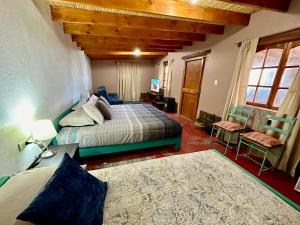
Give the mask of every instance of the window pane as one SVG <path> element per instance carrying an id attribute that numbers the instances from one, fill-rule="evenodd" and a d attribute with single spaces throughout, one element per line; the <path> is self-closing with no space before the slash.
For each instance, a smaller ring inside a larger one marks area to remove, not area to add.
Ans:
<path id="1" fill-rule="evenodd" d="M 260 87 L 259 89 L 258 87 L 257 94 L 255 99 L 255 103 L 264 104 L 266 104 L 268 100 L 270 94 L 271 88 L 264 88 Z"/>
<path id="2" fill-rule="evenodd" d="M 266 67 L 278 66 L 280 61 L 283 50 L 284 49 L 269 49 L 266 59 L 265 66 Z"/>
<path id="3" fill-rule="evenodd" d="M 260 85 L 263 86 L 272 86 L 273 84 L 274 79 L 277 71 L 277 68 L 266 68 L 268 69 L 263 69 L 262 76 L 260 81 Z"/>
<path id="4" fill-rule="evenodd" d="M 257 85 L 260 77 L 261 71 L 261 69 L 252 69 L 250 72 L 249 78 L 248 85 Z"/>
<path id="5" fill-rule="evenodd" d="M 292 49 L 291 49 L 287 63 L 287 66 L 291 66 L 300 65 L 300 46 L 299 46 L 297 47 L 296 47 Z"/>
<path id="6" fill-rule="evenodd" d="M 256 88 L 254 87 L 248 87 L 247 90 L 246 98 L 246 102 L 253 102 L 254 97 Z"/>
<path id="7" fill-rule="evenodd" d="M 255 55 L 255 57 L 253 63 L 252 68 L 256 68 L 264 66 L 263 65 L 264 58 L 267 51 L 268 50 L 262 50 L 264 51 L 257 52 Z"/>
<path id="8" fill-rule="evenodd" d="M 285 87 L 289 88 L 291 85 L 299 69 L 298 67 L 296 68 L 285 68 L 285 70 L 284 70 L 280 84 L 280 87 Z"/>
<path id="9" fill-rule="evenodd" d="M 283 101 L 288 91 L 287 89 L 279 89 L 277 92 L 275 100 L 273 106 L 275 107 L 279 107 Z"/>

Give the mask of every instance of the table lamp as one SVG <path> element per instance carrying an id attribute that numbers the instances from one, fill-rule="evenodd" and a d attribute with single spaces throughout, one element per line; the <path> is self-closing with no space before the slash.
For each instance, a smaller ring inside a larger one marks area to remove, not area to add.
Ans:
<path id="1" fill-rule="evenodd" d="M 39 120 L 34 122 L 32 126 L 32 138 L 34 141 L 43 151 L 41 155 L 41 158 L 49 158 L 56 154 L 53 152 L 46 147 L 42 142 L 43 141 L 49 140 L 55 137 L 56 137 L 57 133 L 53 125 L 53 124 L 50 120 L 44 119 L 46 120 Z"/>

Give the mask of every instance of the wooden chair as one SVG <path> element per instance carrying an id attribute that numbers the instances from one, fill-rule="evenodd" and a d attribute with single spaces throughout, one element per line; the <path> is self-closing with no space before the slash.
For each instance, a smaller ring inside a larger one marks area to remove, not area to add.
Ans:
<path id="1" fill-rule="evenodd" d="M 211 144 L 213 136 L 214 130 L 219 130 L 219 135 L 221 135 L 221 139 L 219 140 L 216 136 L 215 140 L 226 145 L 225 154 L 227 153 L 228 148 L 233 148 L 229 145 L 233 135 L 237 135 L 238 139 L 239 137 L 240 132 L 241 132 L 246 128 L 248 121 L 253 111 L 253 108 L 247 108 L 240 106 L 236 106 L 230 105 L 226 115 L 226 120 L 215 123 L 213 125 L 210 138 L 209 144 Z M 225 144 L 223 141 L 225 133 L 227 136 L 227 141 Z M 231 122 L 230 119 L 234 119 Z"/>
<path id="2" fill-rule="evenodd" d="M 269 152 L 275 150 L 283 150 L 283 149 L 292 129 L 296 119 L 294 118 L 288 118 L 280 117 L 265 113 L 266 112 L 260 112 L 260 118 L 259 123 L 256 131 L 242 134 L 240 136 L 237 149 L 236 160 L 238 159 L 241 143 L 249 147 L 249 151 L 245 154 L 240 155 L 248 158 L 259 165 L 260 165 L 260 169 L 258 175 L 260 175 L 262 171 L 265 171 L 272 168 L 272 170 L 276 164 L 277 166 L 280 156 L 276 163 L 271 167 L 267 167 L 264 165 Z M 264 154 L 263 160 L 260 162 L 251 157 L 251 153 L 253 149 L 260 152 Z M 284 140 L 281 140 L 278 138 L 273 137 L 267 134 L 260 131 L 262 128 L 266 131 L 270 130 L 274 132 L 284 136 Z M 269 122 L 274 121 L 281 123 L 283 128 L 279 128 L 271 125 L 266 124 L 263 120 L 265 117 Z M 288 127 L 285 131 L 286 124 Z"/>

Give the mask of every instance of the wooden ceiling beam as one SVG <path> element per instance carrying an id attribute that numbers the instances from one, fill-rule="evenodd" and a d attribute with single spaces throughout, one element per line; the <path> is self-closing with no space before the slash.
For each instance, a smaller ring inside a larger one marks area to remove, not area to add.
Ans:
<path id="1" fill-rule="evenodd" d="M 149 49 L 153 48 L 154 49 L 182 49 L 183 46 L 164 46 L 150 45 L 146 45 L 130 44 L 126 45 L 128 44 L 109 45 L 95 44 L 85 44 L 77 43 L 77 46 L 83 48 L 83 49 L 94 48 L 123 48 L 132 49 L 130 50 L 137 48 L 141 49 L 141 50 L 145 48 Z"/>
<path id="2" fill-rule="evenodd" d="M 97 51 L 97 53 L 90 54 L 93 55 L 109 55 L 116 56 L 114 55 L 119 56 L 135 56 L 135 53 L 132 51 Z M 140 52 L 140 56 L 160 56 L 165 55 L 168 53 L 166 52 Z"/>
<path id="3" fill-rule="evenodd" d="M 283 12 L 287 12 L 289 7 L 290 1 L 291 0 L 219 0 L 222 1 L 227 2 L 235 4 L 246 5 L 246 6 L 263 8 L 269 10 L 279 11 Z"/>
<path id="4" fill-rule="evenodd" d="M 95 55 L 99 54 L 103 54 L 103 52 L 132 52 L 132 50 L 128 49 L 117 48 L 113 49 L 112 47 L 112 49 L 108 49 L 104 48 L 105 49 L 86 49 L 83 51 L 87 54 L 91 54 Z M 162 52 L 166 53 L 170 52 L 174 52 L 174 48 L 173 50 L 160 49 L 154 50 L 156 49 L 141 49 L 144 51 L 150 52 L 150 50 L 153 54 L 154 52 L 156 53 L 162 53 Z M 158 54 L 160 55 L 162 54 Z"/>
<path id="5" fill-rule="evenodd" d="M 152 60 L 157 59 L 162 57 L 164 56 L 142 56 L 138 57 L 134 56 L 119 56 L 103 55 L 87 55 L 92 61 L 97 60 Z"/>
<path id="6" fill-rule="evenodd" d="M 93 6 L 102 8 L 123 10 L 136 12 L 150 14 L 154 14 L 158 15 L 174 17 L 197 20 L 206 22 L 210 23 L 223 24 L 248 25 L 250 19 L 250 15 L 242 13 L 219 9 L 214 8 L 202 7 L 185 2 L 170 0 L 145 0 L 141 1 L 133 0 L 92 0 L 55 0 L 58 2 L 64 2 L 79 3 L 84 4 L 89 6 Z"/>
<path id="7" fill-rule="evenodd" d="M 111 37 L 117 37 L 140 38 L 150 39 L 173 40 L 197 41 L 205 41 L 205 34 L 204 34 L 177 32 L 162 31 L 147 29 L 149 30 L 143 29 L 129 28 L 125 28 L 111 27 L 98 25 L 84 24 L 64 23 L 64 29 L 65 33 L 73 34 L 86 35 L 91 35 Z"/>
<path id="8" fill-rule="evenodd" d="M 128 44 L 147 45 L 168 46 L 190 46 L 192 45 L 192 41 L 169 40 L 150 39 L 136 38 L 132 38 L 112 37 L 101 37 L 90 35 L 72 35 L 72 40 L 80 44 L 96 44 L 109 45 Z"/>
<path id="9" fill-rule="evenodd" d="M 134 51 L 135 48 L 128 46 L 81 46 L 80 48 L 84 51 L 88 51 L 86 52 L 93 51 L 97 51 L 99 50 L 104 51 L 102 50 L 109 51 Z M 179 49 L 180 48 L 162 48 L 154 47 L 143 46 L 139 47 L 135 47 L 142 51 L 146 51 L 146 52 L 150 51 L 157 52 L 172 52 Z"/>
<path id="10" fill-rule="evenodd" d="M 113 26 L 127 28 L 151 29 L 156 30 L 171 31 L 182 32 L 197 33 L 220 34 L 224 33 L 224 25 L 216 25 L 197 22 L 189 22 L 176 20 L 157 18 L 141 16 L 137 16 L 114 13 L 103 12 L 86 10 L 74 8 L 65 8 L 52 6 L 51 8 L 52 20 L 59 22 L 77 23 L 86 24 L 96 24 L 104 26 Z"/>
<path id="11" fill-rule="evenodd" d="M 127 52 L 131 50 L 125 49 L 100 49 L 100 51 L 88 49 L 83 51 L 87 54 L 101 54 L 102 50 L 105 51 L 125 51 Z M 144 49 L 145 51 L 158 52 L 163 52 L 167 53 L 171 52 L 175 52 L 175 50 L 171 50 L 159 49 L 156 50 L 152 49 Z"/>
<path id="12" fill-rule="evenodd" d="M 173 45 L 172 47 L 171 45 L 167 46 L 149 45 L 145 45 L 130 43 L 125 43 L 114 45 L 99 44 L 89 43 L 77 43 L 77 46 L 85 49 L 90 48 L 126 48 L 132 50 L 136 48 L 140 48 L 142 50 L 143 48 L 147 48 L 147 49 L 151 48 L 156 49 L 182 49 L 183 46 Z"/>
<path id="13" fill-rule="evenodd" d="M 86 53 L 90 58 L 94 60 L 99 59 L 97 60 L 104 59 L 137 59 L 135 60 L 142 59 L 153 59 L 165 56 L 169 53 L 165 52 L 141 52 L 141 55 L 139 56 L 135 56 L 133 52 L 129 52 L 111 51 L 113 52 L 105 51 L 99 52 L 101 51 L 97 52 Z"/>
<path id="14" fill-rule="evenodd" d="M 133 51 L 138 48 L 139 49 L 142 51 L 147 52 L 152 50 L 157 52 L 159 50 L 167 51 L 172 51 L 182 49 L 182 46 L 164 46 L 146 45 L 127 45 L 123 44 L 115 45 L 92 45 L 84 44 L 86 45 L 78 44 L 76 45 L 81 48 L 83 50 L 102 49 L 102 50 L 105 49 L 113 51 L 113 50 L 122 51 Z"/>

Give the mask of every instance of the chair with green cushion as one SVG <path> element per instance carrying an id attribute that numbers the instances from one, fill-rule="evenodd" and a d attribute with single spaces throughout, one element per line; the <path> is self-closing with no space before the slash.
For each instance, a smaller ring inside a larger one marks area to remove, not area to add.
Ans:
<path id="1" fill-rule="evenodd" d="M 259 123 L 257 127 L 256 131 L 251 132 L 242 134 L 239 139 L 237 150 L 236 159 L 237 160 L 239 155 L 241 144 L 243 144 L 249 147 L 249 151 L 245 154 L 240 155 L 248 158 L 259 165 L 260 165 L 260 169 L 258 175 L 263 171 L 273 168 L 278 164 L 279 158 L 275 164 L 271 167 L 267 167 L 264 165 L 267 158 L 268 153 L 271 151 L 282 151 L 286 143 L 291 132 L 296 119 L 294 118 L 288 118 L 276 116 L 269 114 L 265 112 L 261 112 L 260 115 Z M 255 160 L 251 155 L 253 149 L 260 152 L 264 154 L 262 162 Z M 269 135 L 265 132 L 261 132 L 261 129 L 268 131 L 273 131 L 279 135 L 285 137 L 281 141 L 280 138 L 276 138 Z M 280 123 L 282 128 L 272 125 L 276 123 Z M 267 119 L 267 122 L 272 122 L 271 125 L 266 124 L 265 119 Z"/>
<path id="2" fill-rule="evenodd" d="M 216 136 L 215 140 L 224 144 L 226 144 L 225 155 L 227 152 L 228 148 L 232 148 L 230 145 L 231 138 L 235 135 L 239 138 L 239 134 L 246 128 L 248 121 L 253 112 L 253 108 L 248 108 L 241 106 L 236 106 L 230 105 L 226 115 L 226 120 L 215 123 L 213 125 L 210 138 L 209 145 L 212 141 L 214 130 L 219 130 L 219 132 L 217 136 L 220 135 L 221 139 L 219 140 Z M 224 136 L 225 135 L 227 135 L 227 142 L 225 143 L 223 142 Z"/>

